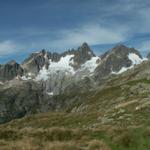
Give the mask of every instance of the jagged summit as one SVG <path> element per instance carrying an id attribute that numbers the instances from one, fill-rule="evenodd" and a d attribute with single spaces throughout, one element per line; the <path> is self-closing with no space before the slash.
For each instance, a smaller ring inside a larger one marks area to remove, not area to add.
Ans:
<path id="1" fill-rule="evenodd" d="M 115 49 L 128 48 L 126 45 L 119 43 L 121 44 L 117 44 L 112 48 Z"/>
<path id="2" fill-rule="evenodd" d="M 40 51 L 32 54 L 26 59 L 25 60 L 22 64 L 22 65 L 24 69 L 33 73 L 36 74 L 37 74 L 45 65 L 47 69 L 49 65 L 51 65 L 50 61 L 51 62 L 58 62 L 62 59 L 61 58 L 71 55 L 74 56 L 71 58 L 73 62 L 72 65 L 72 66 L 74 69 L 75 70 L 79 69 L 83 63 L 84 64 L 87 60 L 89 60 L 93 57 L 95 57 L 95 55 L 88 45 L 87 43 L 83 43 L 77 50 L 74 49 L 66 51 L 62 53 L 58 53 L 56 52 L 52 53 L 43 49 L 43 50 Z"/>
<path id="3" fill-rule="evenodd" d="M 87 43 L 83 43 L 75 52 L 74 50 L 74 58 L 73 58 L 75 63 L 74 64 L 74 68 L 77 69 L 83 64 L 87 61 L 91 59 L 93 57 L 95 57 L 95 55 L 91 49 L 88 45 Z"/>
<path id="4" fill-rule="evenodd" d="M 27 79 L 31 75 L 30 79 L 34 79 L 38 77 L 38 80 L 42 80 L 42 79 L 46 80 L 50 78 L 56 82 L 58 82 L 60 77 L 63 78 L 69 75 L 74 76 L 74 75 L 80 79 L 84 76 L 88 76 L 92 73 L 98 79 L 113 73 L 119 73 L 122 68 L 126 69 L 131 67 L 136 64 L 138 64 L 143 61 L 141 56 L 139 52 L 135 49 L 134 48 L 130 48 L 122 44 L 117 45 L 110 50 L 103 54 L 100 58 L 96 56 L 87 43 L 83 43 L 79 48 L 75 49 L 68 50 L 62 53 L 53 52 L 53 53 L 43 49 L 41 51 L 33 53 L 26 59 L 25 59 L 21 65 L 17 64 L 14 60 L 9 62 L 6 66 L 4 70 L 6 70 L 6 68 L 13 68 L 14 70 L 10 72 L 15 72 L 19 71 L 15 68 L 19 68 L 20 71 L 19 74 L 20 75 L 24 74 L 25 77 L 22 79 Z M 18 75 L 18 73 L 13 73 L 15 74 L 11 76 L 11 78 L 8 77 L 8 79 L 12 79 L 14 77 Z M 54 80 L 54 78 L 50 76 L 54 74 L 59 76 Z M 3 64 L 0 68 L 4 68 Z M 9 73 L 9 70 L 4 72 Z M 2 75 L 4 78 L 4 76 L 1 72 L 1 77 Z M 5 77 L 7 79 L 7 74 Z M 0 71 L 3 72 L 5 71 Z"/>
<path id="5" fill-rule="evenodd" d="M 115 53 L 118 54 L 123 55 L 127 55 L 129 53 L 133 53 L 137 54 L 141 59 L 142 57 L 139 51 L 138 51 L 134 48 L 130 48 L 122 44 L 118 44 L 120 45 L 117 45 L 110 51 Z"/>
<path id="6" fill-rule="evenodd" d="M 78 49 L 80 51 L 87 52 L 85 51 L 89 52 L 92 52 L 91 48 L 89 46 L 85 41 Z"/>
<path id="7" fill-rule="evenodd" d="M 8 61 L 6 64 L 12 65 L 19 64 L 14 60 L 10 60 L 12 61 Z"/>
<path id="8" fill-rule="evenodd" d="M 24 72 L 23 68 L 14 60 L 12 60 L 7 63 L 3 65 L 0 65 L 0 81 L 4 81 L 11 80 L 17 76 L 19 75 L 22 76 Z"/>
<path id="9" fill-rule="evenodd" d="M 105 53 L 101 56 L 101 62 L 99 66 L 97 67 L 95 72 L 96 78 L 101 78 L 109 74 L 114 73 L 114 74 L 121 73 L 126 70 L 130 68 L 134 65 L 141 63 L 143 60 L 141 55 L 136 49 L 127 47 L 127 46 L 120 44 L 118 45 L 117 45 L 113 48 Z"/>
<path id="10" fill-rule="evenodd" d="M 126 56 L 130 53 L 134 53 L 137 54 L 141 59 L 142 57 L 139 51 L 134 48 L 130 48 L 122 44 L 118 44 L 111 49 L 104 53 L 104 54 L 100 57 L 103 58 L 109 55 L 116 55 L 122 57 Z"/>
<path id="11" fill-rule="evenodd" d="M 84 55 L 84 54 L 88 54 L 90 56 L 95 56 L 95 54 L 94 53 L 86 42 L 84 42 L 78 49 L 78 51 Z"/>

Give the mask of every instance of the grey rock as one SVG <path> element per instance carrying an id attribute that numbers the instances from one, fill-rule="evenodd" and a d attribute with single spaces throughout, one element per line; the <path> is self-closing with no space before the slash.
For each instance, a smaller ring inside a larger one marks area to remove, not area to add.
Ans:
<path id="1" fill-rule="evenodd" d="M 24 72 L 23 68 L 15 61 L 13 60 L 4 65 L 0 65 L 0 81 L 3 81 L 4 82 L 8 80 L 12 80 L 14 78 L 19 75 L 22 76 Z"/>
<path id="2" fill-rule="evenodd" d="M 37 53 L 34 53 L 29 56 L 29 58 L 25 59 L 25 60 L 22 64 L 22 66 L 26 72 L 28 72 L 36 74 L 44 67 L 42 66 L 46 66 L 47 69 L 49 65 L 49 61 L 47 60 L 52 59 L 54 61 L 58 61 L 60 59 L 59 54 L 55 53 L 51 54 L 52 53 L 47 52 L 44 50 L 41 51 Z"/>
<path id="3" fill-rule="evenodd" d="M 141 59 L 142 57 L 138 51 L 133 48 L 129 48 L 123 45 L 118 45 L 116 46 L 111 50 L 105 53 L 101 56 L 101 60 L 98 67 L 96 68 L 95 73 L 95 78 L 99 80 L 101 78 L 107 76 L 112 72 L 117 72 L 123 67 L 130 67 L 132 64 L 131 60 L 129 60 L 128 55 L 129 53 L 133 53 L 137 54 Z"/>
<path id="4" fill-rule="evenodd" d="M 147 58 L 150 59 L 150 53 L 148 53 Z"/>

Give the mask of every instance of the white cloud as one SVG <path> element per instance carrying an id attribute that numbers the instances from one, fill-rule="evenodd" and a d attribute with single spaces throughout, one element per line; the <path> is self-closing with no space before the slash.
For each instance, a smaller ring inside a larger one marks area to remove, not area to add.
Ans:
<path id="1" fill-rule="evenodd" d="M 25 49 L 25 46 L 22 45 L 18 43 L 16 43 L 10 40 L 5 40 L 7 41 L 0 42 L 0 56 L 2 56 L 12 54 L 16 52 L 17 52 L 21 51 Z"/>
<path id="2" fill-rule="evenodd" d="M 7 41 L 0 42 L 0 54 L 1 56 L 5 55 L 10 54 L 19 50 L 20 48 L 20 46 L 16 44 L 12 41 L 10 40 L 5 40 Z"/>
<path id="3" fill-rule="evenodd" d="M 95 45 L 104 44 L 113 44 L 126 41 L 130 36 L 129 33 L 129 28 L 125 26 L 118 26 L 104 27 L 98 24 L 87 24 L 76 28 L 59 30 L 55 32 L 53 31 L 51 35 L 50 31 L 49 30 L 49 34 L 50 35 L 45 38 L 39 38 L 38 40 L 34 40 L 30 42 L 28 40 L 28 44 L 26 41 L 22 43 L 18 43 L 10 40 L 5 40 L 7 41 L 0 42 L 0 55 L 2 56 L 14 53 L 15 52 L 31 50 L 44 49 L 42 48 L 53 50 L 60 50 L 60 51 L 80 46 L 83 42 L 87 42 L 91 46 Z M 46 32 L 44 31 L 40 31 L 39 34 L 43 34 Z M 38 30 L 36 34 L 37 36 L 38 34 Z M 54 35 L 56 36 L 52 36 L 52 35 Z"/>
<path id="4" fill-rule="evenodd" d="M 128 37 L 128 28 L 124 27 L 117 27 L 109 28 L 103 27 L 99 25 L 87 25 L 79 28 L 77 28 L 70 30 L 64 30 L 57 33 L 59 35 L 58 39 L 54 40 L 49 43 L 51 47 L 56 48 L 69 48 L 77 46 L 79 46 L 81 43 L 86 42 L 91 45 L 106 44 L 112 44 L 125 41 Z"/>

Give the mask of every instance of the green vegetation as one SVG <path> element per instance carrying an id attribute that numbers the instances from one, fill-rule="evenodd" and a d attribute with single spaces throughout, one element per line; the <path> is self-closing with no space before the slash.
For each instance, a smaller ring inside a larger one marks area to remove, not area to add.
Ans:
<path id="1" fill-rule="evenodd" d="M 39 128 L 25 127 L 20 129 L 16 129 L 9 126 L 4 129 L 5 128 L 0 128 L 0 147 L 3 149 L 23 149 L 27 150 L 32 149 L 52 149 L 57 150 L 61 149 L 74 150 L 78 149 L 82 150 L 86 149 L 91 150 L 142 150 L 148 150 L 150 146 L 150 128 L 146 127 L 131 127 L 125 128 L 114 126 L 108 126 L 106 127 L 102 126 L 98 128 L 94 129 L 72 128 L 73 129 L 59 127 L 47 128 Z"/>

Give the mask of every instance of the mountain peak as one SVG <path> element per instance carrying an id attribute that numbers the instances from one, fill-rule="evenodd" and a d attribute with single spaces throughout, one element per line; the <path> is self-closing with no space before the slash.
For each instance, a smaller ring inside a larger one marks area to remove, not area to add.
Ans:
<path id="1" fill-rule="evenodd" d="M 81 45 L 82 48 L 86 48 L 90 49 L 89 45 L 85 42 Z"/>
<path id="2" fill-rule="evenodd" d="M 113 47 L 117 49 L 118 48 L 127 48 L 127 46 L 123 44 L 117 44 Z"/>
<path id="3" fill-rule="evenodd" d="M 141 55 L 140 52 L 133 48 L 130 48 L 124 45 L 120 44 L 118 45 L 117 45 L 109 51 L 108 51 L 101 56 L 101 62 L 99 66 L 97 67 L 96 72 L 97 72 L 95 76 L 100 78 L 112 73 L 118 73 L 122 72 L 123 69 L 126 70 L 129 68 L 133 67 L 136 64 L 138 64 L 142 62 L 143 60 Z"/>
<path id="4" fill-rule="evenodd" d="M 44 56 L 47 52 L 45 49 L 43 49 L 38 53 Z"/>
<path id="5" fill-rule="evenodd" d="M 120 44 L 116 45 L 113 49 L 112 47 L 112 50 L 109 52 L 113 54 L 114 52 L 117 56 L 118 55 L 122 57 L 126 56 L 130 53 L 133 53 L 137 55 L 141 58 L 142 58 L 142 57 L 139 51 L 134 48 L 131 48 L 126 46 L 122 44 Z"/>
<path id="6" fill-rule="evenodd" d="M 75 70 L 77 69 L 88 60 L 92 59 L 91 58 L 95 56 L 95 55 L 88 45 L 88 44 L 84 42 L 77 50 L 74 50 L 72 51 L 74 55 L 74 59 L 73 57 L 74 62 L 75 62 L 73 66 L 74 66 Z"/>
<path id="7" fill-rule="evenodd" d="M 9 61 L 9 62 L 5 64 L 0 66 L 0 81 L 4 81 L 4 82 L 8 80 L 12 80 L 14 78 L 19 75 L 22 76 L 24 72 L 23 68 L 14 60 L 13 60 Z"/>
<path id="8" fill-rule="evenodd" d="M 12 60 L 8 62 L 6 63 L 10 65 L 18 64 L 15 60 Z"/>
<path id="9" fill-rule="evenodd" d="M 91 55 L 95 56 L 93 52 L 89 46 L 85 41 L 78 49 L 80 52 L 84 54 L 85 53 L 91 54 Z"/>

